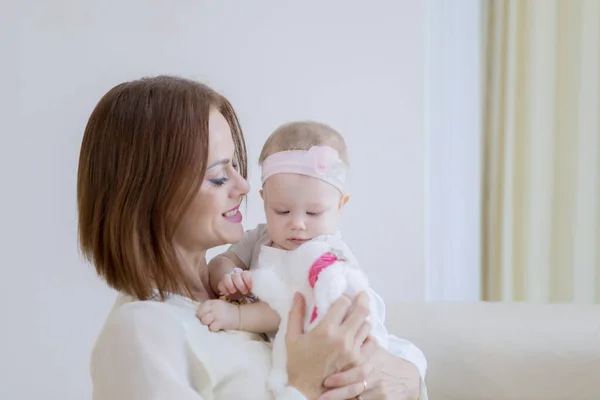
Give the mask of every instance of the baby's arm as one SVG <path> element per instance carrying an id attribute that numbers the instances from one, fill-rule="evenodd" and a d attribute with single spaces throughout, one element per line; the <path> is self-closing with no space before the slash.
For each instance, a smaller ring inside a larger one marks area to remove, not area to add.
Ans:
<path id="1" fill-rule="evenodd" d="M 211 331 L 230 330 L 237 330 L 255 333 L 269 333 L 274 332 L 278 329 L 280 320 L 279 315 L 264 302 L 259 302 L 239 305 L 230 303 L 222 300 L 207 300 L 200 305 L 197 311 L 197 316 L 204 325 L 208 326 Z"/>
<path id="2" fill-rule="evenodd" d="M 280 318 L 277 312 L 270 307 L 267 303 L 260 301 L 257 302 L 239 305 L 240 319 L 239 330 L 255 333 L 270 333 L 275 332 L 279 328 Z"/>
<path id="3" fill-rule="evenodd" d="M 239 293 L 243 295 L 247 295 L 251 288 L 243 279 L 249 277 L 247 270 L 251 269 L 251 263 L 254 250 L 267 236 L 266 224 L 259 224 L 256 228 L 245 232 L 241 241 L 230 246 L 227 251 L 213 258 L 209 263 L 209 284 L 214 293 L 234 296 Z M 236 268 L 245 271 L 241 274 L 232 274 Z"/>

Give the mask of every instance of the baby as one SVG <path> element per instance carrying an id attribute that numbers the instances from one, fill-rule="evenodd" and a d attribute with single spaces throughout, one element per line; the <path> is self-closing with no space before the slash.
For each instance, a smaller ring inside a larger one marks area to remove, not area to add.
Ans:
<path id="1" fill-rule="evenodd" d="M 267 222 L 245 233 L 244 239 L 210 261 L 210 284 L 213 291 L 232 299 L 251 299 L 240 303 L 220 300 L 204 301 L 198 310 L 198 318 L 213 331 L 236 330 L 266 334 L 277 343 L 276 333 L 284 328 L 283 323 L 293 295 L 293 275 L 284 271 L 291 269 L 305 275 L 313 274 L 311 286 L 316 291 L 315 280 L 320 279 L 322 285 L 336 286 L 338 290 L 322 290 L 329 297 L 364 290 L 369 294 L 371 302 L 370 322 L 372 327 L 371 334 L 385 349 L 388 337 L 384 322 L 384 302 L 368 285 L 366 278 L 358 268 L 358 262 L 346 244 L 341 240 L 338 224 L 342 210 L 349 199 L 345 184 L 348 161 L 346 144 L 341 135 L 329 126 L 314 122 L 293 122 L 280 127 L 266 140 L 259 159 L 262 170 L 262 195 Z M 328 310 L 316 308 L 318 301 L 307 299 L 307 329 L 318 322 L 317 313 L 322 315 Z M 286 301 L 274 294 L 283 288 L 287 284 L 288 296 Z M 329 275 L 318 276 L 322 269 L 333 264 L 337 265 Z M 276 385 L 270 376 L 270 385 L 274 389 L 283 385 L 281 377 Z M 258 301 L 254 301 L 250 294 L 258 295 Z M 274 272 L 270 276 L 266 271 Z"/>

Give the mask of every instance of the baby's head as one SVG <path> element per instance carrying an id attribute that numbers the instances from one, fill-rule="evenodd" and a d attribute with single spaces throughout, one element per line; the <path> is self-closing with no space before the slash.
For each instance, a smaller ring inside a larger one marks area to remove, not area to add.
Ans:
<path id="1" fill-rule="evenodd" d="M 322 123 L 304 121 L 289 123 L 277 128 L 266 141 L 260 155 L 259 162 L 262 168 L 262 195 L 269 234 L 275 245 L 288 250 L 293 250 L 303 243 L 320 235 L 331 234 L 336 232 L 341 211 L 349 198 L 345 190 L 345 179 L 348 162 L 347 148 L 344 139 L 337 131 Z"/>

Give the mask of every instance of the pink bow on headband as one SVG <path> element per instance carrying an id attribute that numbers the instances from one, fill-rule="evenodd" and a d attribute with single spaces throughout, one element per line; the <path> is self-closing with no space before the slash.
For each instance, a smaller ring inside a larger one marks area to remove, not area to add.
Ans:
<path id="1" fill-rule="evenodd" d="M 326 146 L 314 146 L 308 150 L 307 155 L 314 157 L 315 165 L 316 170 L 321 174 L 327 174 L 335 165 L 339 158 L 337 151 L 330 147 Z"/>

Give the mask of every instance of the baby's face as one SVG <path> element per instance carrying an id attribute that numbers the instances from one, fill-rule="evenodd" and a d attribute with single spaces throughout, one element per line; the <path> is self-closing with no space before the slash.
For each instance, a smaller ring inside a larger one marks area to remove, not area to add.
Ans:
<path id="1" fill-rule="evenodd" d="M 303 243 L 320 235 L 336 233 L 341 211 L 344 203 L 341 193 L 333 186 L 316 178 L 290 173 L 272 175 L 264 184 L 263 191 L 264 206 L 269 234 L 275 246 L 287 250 L 293 250 Z"/>

